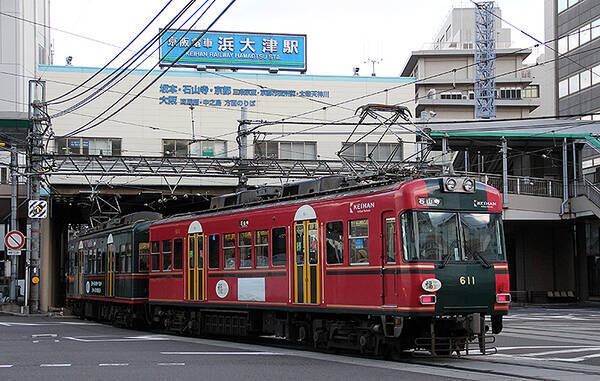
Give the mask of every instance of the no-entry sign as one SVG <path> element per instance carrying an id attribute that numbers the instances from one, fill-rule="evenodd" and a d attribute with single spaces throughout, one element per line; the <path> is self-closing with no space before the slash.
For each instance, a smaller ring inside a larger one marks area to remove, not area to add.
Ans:
<path id="1" fill-rule="evenodd" d="M 25 238 L 23 234 L 20 232 L 15 230 L 7 233 L 4 239 L 4 242 L 7 248 L 11 250 L 19 250 L 23 247 L 25 242 Z"/>

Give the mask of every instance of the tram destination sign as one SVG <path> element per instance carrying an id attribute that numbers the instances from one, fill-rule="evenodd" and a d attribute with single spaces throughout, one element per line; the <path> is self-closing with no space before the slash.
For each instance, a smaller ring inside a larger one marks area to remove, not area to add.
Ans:
<path id="1" fill-rule="evenodd" d="M 273 69 L 304 72 L 307 70 L 306 57 L 306 35 L 294 34 L 273 34 L 209 31 L 202 36 L 203 30 L 191 31 L 167 29 L 162 31 L 160 43 L 160 66 L 167 66 L 176 61 L 179 56 L 183 55 L 174 66 L 183 66 L 190 67 L 203 66 L 207 68 L 266 69 Z"/>

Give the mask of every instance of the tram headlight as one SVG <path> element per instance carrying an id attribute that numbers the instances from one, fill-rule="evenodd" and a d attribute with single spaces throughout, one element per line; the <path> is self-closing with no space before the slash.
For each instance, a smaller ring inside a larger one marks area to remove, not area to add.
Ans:
<path id="1" fill-rule="evenodd" d="M 463 187 L 465 191 L 470 192 L 474 190 L 474 187 L 475 185 L 473 180 L 469 178 L 466 178 L 463 183 Z"/>
<path id="2" fill-rule="evenodd" d="M 455 179 L 451 178 L 448 178 L 446 181 L 446 188 L 450 191 L 454 191 L 456 187 L 457 183 Z"/>

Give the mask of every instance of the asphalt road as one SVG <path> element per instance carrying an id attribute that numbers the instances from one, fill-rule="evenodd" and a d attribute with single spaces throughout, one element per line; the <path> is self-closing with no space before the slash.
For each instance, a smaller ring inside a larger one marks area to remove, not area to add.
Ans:
<path id="1" fill-rule="evenodd" d="M 600 309 L 544 309 L 522 308 L 513 310 L 505 322 L 505 331 L 497 337 L 498 354 L 463 358 L 440 359 L 408 357 L 397 361 L 388 361 L 275 347 L 156 334 L 119 328 L 82 320 L 63 318 L 0 316 L 0 380 L 42 379 L 47 380 L 104 380 L 108 379 L 147 380 L 175 379 L 246 380 L 271 380 L 292 379 L 315 380 L 351 380 L 390 379 L 398 380 L 491 379 L 546 379 L 569 380 L 600 379 Z"/>

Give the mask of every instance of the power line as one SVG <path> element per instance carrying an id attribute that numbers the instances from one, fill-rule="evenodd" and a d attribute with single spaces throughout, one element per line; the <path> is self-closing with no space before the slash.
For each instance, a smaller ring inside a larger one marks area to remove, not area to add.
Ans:
<path id="1" fill-rule="evenodd" d="M 74 105 L 52 116 L 59 117 L 82 107 L 101 96 L 119 83 L 141 65 L 165 43 L 164 41 L 149 55 L 148 55 L 133 68 L 129 70 L 126 74 L 122 75 L 140 57 L 157 41 L 159 41 L 161 36 L 167 31 L 163 30 L 156 35 L 141 48 L 139 54 L 135 54 L 123 64 L 116 71 L 112 71 L 108 76 L 104 78 L 95 85 L 97 85 L 109 79 L 111 79 L 99 89 Z M 192 0 L 167 24 L 166 28 L 170 28 L 189 8 L 197 0 Z M 183 26 L 210 0 L 205 0 L 203 4 L 181 25 Z M 71 100 L 90 90 L 86 90 L 78 95 L 67 99 Z M 68 100 L 64 100 L 56 103 L 62 103 Z M 105 66 L 101 71 L 108 65 Z M 157 66 L 156 64 L 153 69 Z M 175 33 L 173 32 L 171 36 Z M 117 74 L 113 76 L 116 72 Z"/>
<path id="2" fill-rule="evenodd" d="M 95 127 L 99 125 L 111 117 L 115 115 L 131 103 L 166 73 L 171 68 L 175 65 L 178 60 L 182 57 L 192 48 L 194 44 L 190 44 L 186 49 L 153 80 L 137 94 L 134 96 L 122 106 L 107 117 L 96 123 L 90 126 L 91 123 L 105 113 L 108 109 L 97 117 L 83 126 L 65 135 L 66 136 L 71 136 L 77 133 L 85 131 Z M 196 40 L 196 41 L 202 38 L 207 32 L 225 13 L 235 2 L 237 0 L 231 0 L 229 4 L 225 8 L 202 33 Z M 213 1 L 197 20 L 198 21 L 214 3 L 215 0 Z M 136 86 L 151 72 L 149 70 L 148 73 L 139 81 L 132 88 Z M 186 31 L 186 35 L 189 32 L 195 23 Z M 124 98 L 123 95 L 117 102 Z M 109 109 L 116 104 L 115 102 Z"/>
<path id="3" fill-rule="evenodd" d="M 74 88 L 59 96 L 49 100 L 46 102 L 47 104 L 58 103 L 66 102 L 66 101 L 74 99 L 74 97 L 69 98 L 60 102 L 58 100 L 74 92 L 89 82 L 97 76 L 113 62 L 126 50 L 134 43 L 136 39 L 140 37 L 147 29 L 162 13 L 172 2 L 174 0 L 169 0 L 165 5 L 152 19 L 127 45 L 123 48 L 109 61 L 100 69 L 90 77 Z M 81 93 L 75 97 L 82 95 L 89 90 L 84 91 L 86 92 Z M 188 6 L 190 6 L 192 2 L 188 3 Z M 139 50 L 138 50 L 134 56 L 138 54 Z M 100 82 L 93 86 L 96 86 L 102 82 Z"/>

